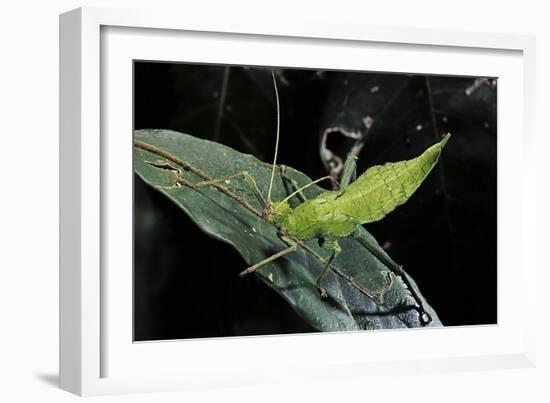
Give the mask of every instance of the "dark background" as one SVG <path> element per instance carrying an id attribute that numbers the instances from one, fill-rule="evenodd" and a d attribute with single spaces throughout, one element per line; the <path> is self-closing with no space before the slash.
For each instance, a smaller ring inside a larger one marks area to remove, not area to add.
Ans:
<path id="1" fill-rule="evenodd" d="M 423 294 L 445 325 L 496 324 L 497 232 L 497 186 L 496 79 L 287 69 L 276 69 L 281 103 L 281 138 L 279 162 L 296 168 L 315 178 L 326 175 L 328 169 L 321 159 L 320 146 L 323 133 L 329 131 L 326 146 L 342 159 L 353 145 L 360 146 L 359 174 L 371 165 L 414 158 L 448 131 L 452 133 L 439 164 L 409 201 L 378 223 L 368 224 L 367 228 L 388 252 L 417 282 Z M 150 340 L 304 332 L 314 331 L 278 296 L 253 276 L 240 278 L 236 275 L 247 266 L 236 250 L 205 235 L 173 204 L 135 177 L 134 340 Z M 270 69 L 143 62 L 134 62 L 134 127 L 170 129 L 221 142 L 266 161 L 272 161 L 276 127 L 276 111 Z M 360 140 L 349 139 L 343 133 L 355 133 Z"/>

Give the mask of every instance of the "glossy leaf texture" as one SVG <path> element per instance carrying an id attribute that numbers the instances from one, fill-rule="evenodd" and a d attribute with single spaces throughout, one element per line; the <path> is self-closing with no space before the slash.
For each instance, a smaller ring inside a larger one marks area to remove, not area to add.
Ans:
<path id="1" fill-rule="evenodd" d="M 251 155 L 240 153 L 222 144 L 167 130 L 137 130 L 134 137 L 137 141 L 153 146 L 148 151 L 142 147 L 134 147 L 134 167 L 139 179 L 169 199 L 197 225 L 196 229 L 236 249 L 243 258 L 242 264 L 235 273 L 285 248 L 277 233 L 277 229 L 227 194 L 213 187 L 194 189 L 181 184 L 182 181 L 198 182 L 202 180 L 176 161 L 183 161 L 207 174 L 211 178 L 218 178 L 244 170 L 254 177 L 262 194 L 266 195 L 271 169 L 270 164 L 262 162 Z M 316 241 L 308 241 L 303 248 L 259 269 L 255 275 L 281 297 L 313 328 L 322 331 L 407 328 L 421 326 L 417 311 L 413 309 L 414 301 L 401 281 L 354 239 L 342 239 L 342 251 L 334 261 L 335 271 L 331 271 L 325 278 L 323 285 L 330 297 L 326 300 L 321 299 L 315 286 L 315 281 L 323 266 L 322 258 L 327 258 L 327 252 L 318 246 Z M 244 180 L 236 178 L 221 183 L 224 187 L 258 211 L 262 208 Z M 181 245 L 181 271 L 206 270 L 200 265 L 201 259 L 190 259 L 200 252 Z M 291 193 L 291 189 L 280 175 L 276 175 L 273 192 L 273 200 L 280 200 Z M 290 167 L 285 173 L 299 184 L 309 183 L 310 178 Z M 437 315 L 427 303 L 423 301 L 433 321 L 430 326 L 442 325 Z M 215 271 L 236 271 L 222 262 L 215 262 Z M 307 197 L 314 197 L 324 189 L 313 186 L 306 190 Z M 201 294 L 208 299 L 209 283 L 193 285 L 203 290 Z M 202 259 L 206 266 L 209 259 Z M 213 312 L 211 320 L 217 320 Z M 216 281 L 215 274 L 211 281 Z M 415 283 L 409 278 L 415 288 Z"/>

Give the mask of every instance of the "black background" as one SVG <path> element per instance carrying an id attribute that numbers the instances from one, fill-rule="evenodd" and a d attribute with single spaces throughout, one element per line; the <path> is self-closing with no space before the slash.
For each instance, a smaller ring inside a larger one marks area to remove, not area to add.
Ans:
<path id="1" fill-rule="evenodd" d="M 359 133 L 364 139 L 359 159 L 359 174 L 371 165 L 413 158 L 447 132 L 453 133 L 439 164 L 409 201 L 379 222 L 366 226 L 388 252 L 417 282 L 423 294 L 445 325 L 496 324 L 497 230 L 497 185 L 496 80 L 456 77 L 282 69 L 276 69 L 281 102 L 281 140 L 278 162 L 297 168 L 314 178 L 326 175 L 327 171 L 320 158 L 320 139 L 325 130 L 333 128 L 326 145 L 343 158 L 353 142 L 339 134 L 345 131 Z M 135 177 L 134 340 L 150 340 L 304 332 L 314 331 L 279 297 L 251 275 L 241 279 L 236 274 L 247 266 L 236 250 L 201 233 L 179 209 Z M 269 69 L 142 62 L 134 62 L 134 127 L 170 129 L 221 142 L 270 162 L 274 148 L 276 121 L 274 94 Z"/>

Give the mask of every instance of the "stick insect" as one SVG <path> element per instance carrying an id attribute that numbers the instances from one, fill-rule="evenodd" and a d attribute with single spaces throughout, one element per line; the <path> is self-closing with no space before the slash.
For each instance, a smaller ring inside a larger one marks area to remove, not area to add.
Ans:
<path id="1" fill-rule="evenodd" d="M 338 190 L 323 192 L 311 199 L 306 198 L 304 190 L 317 183 L 328 180 L 336 181 L 330 176 L 324 176 L 300 187 L 293 179 L 285 176 L 282 168 L 283 177 L 289 180 L 295 189 L 281 201 L 272 201 L 272 192 L 277 164 L 280 134 L 280 110 L 278 88 L 273 70 L 271 74 L 274 88 L 277 113 L 276 142 L 269 185 L 266 199 L 261 193 L 254 178 L 246 171 L 237 172 L 229 175 L 192 184 L 193 188 L 213 186 L 237 177 L 242 177 L 262 206 L 262 218 L 277 228 L 279 236 L 288 247 L 260 261 L 241 272 L 240 277 L 252 273 L 261 267 L 297 250 L 304 241 L 317 239 L 320 246 L 330 253 L 315 283 L 321 298 L 327 298 L 327 292 L 322 286 L 324 277 L 331 268 L 334 260 L 342 250 L 338 240 L 347 237 L 354 237 L 396 276 L 400 277 L 414 299 L 422 324 L 429 324 L 431 319 L 424 307 L 423 302 L 401 267 L 380 250 L 379 246 L 366 236 L 361 226 L 379 220 L 408 200 L 435 166 L 450 134 L 445 135 L 441 141 L 431 146 L 419 156 L 410 160 L 373 166 L 358 177 L 356 173 L 357 157 L 349 155 L 345 163 Z M 301 201 L 297 206 L 291 207 L 290 200 L 297 196 Z"/>

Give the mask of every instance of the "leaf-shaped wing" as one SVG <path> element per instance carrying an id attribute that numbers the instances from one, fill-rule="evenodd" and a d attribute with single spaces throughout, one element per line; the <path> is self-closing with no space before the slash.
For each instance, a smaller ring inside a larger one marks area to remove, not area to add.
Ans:
<path id="1" fill-rule="evenodd" d="M 450 137 L 448 133 L 442 140 L 427 149 L 419 156 L 413 159 L 404 161 L 387 163 L 383 165 L 372 166 L 355 181 L 347 187 L 345 191 L 339 199 L 342 213 L 359 219 L 362 224 L 378 221 L 399 206 L 406 202 L 418 188 L 436 164 L 443 148 Z"/>

